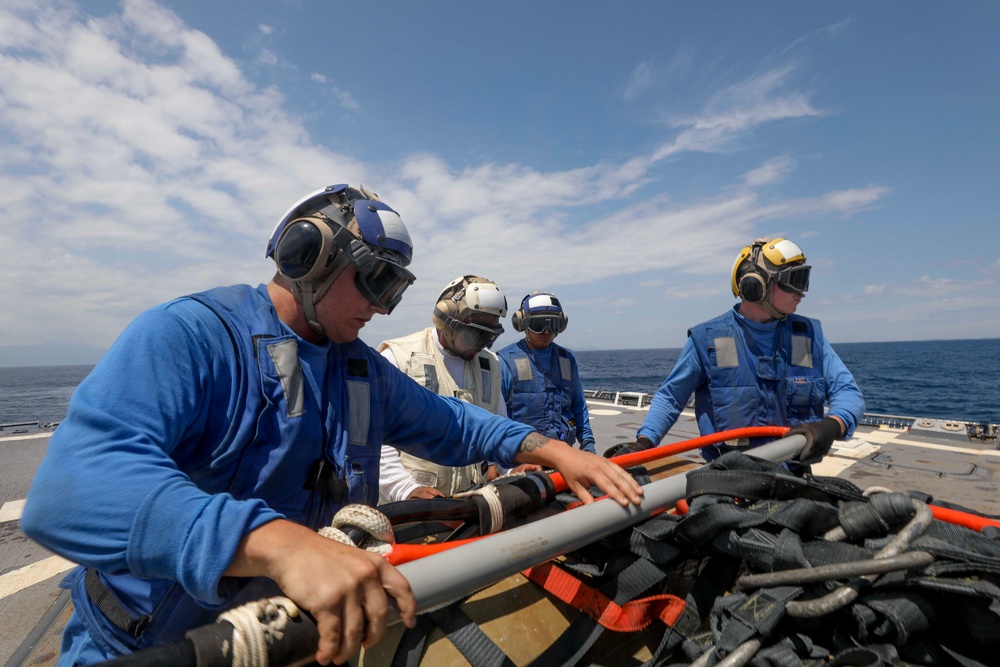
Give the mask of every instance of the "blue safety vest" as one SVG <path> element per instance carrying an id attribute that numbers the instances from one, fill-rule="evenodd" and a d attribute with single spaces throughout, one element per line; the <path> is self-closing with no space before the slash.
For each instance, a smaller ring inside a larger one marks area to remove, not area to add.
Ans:
<path id="1" fill-rule="evenodd" d="M 761 425 L 794 425 L 823 418 L 827 384 L 823 374 L 823 350 L 816 340 L 818 324 L 815 320 L 794 314 L 776 325 L 773 352 L 770 356 L 764 355 L 751 336 L 739 323 L 735 311 L 731 310 L 721 316 L 692 328 L 689 332 L 701 365 L 707 376 L 707 381 L 695 391 L 695 409 L 700 430 L 704 433 Z"/>
<path id="2" fill-rule="evenodd" d="M 188 297 L 209 307 L 229 331 L 239 363 L 232 389 L 234 399 L 244 403 L 234 413 L 240 416 L 229 428 L 221 442 L 200 442 L 178 465 L 198 487 L 210 494 L 228 493 L 239 499 L 259 498 L 289 519 L 314 529 L 329 525 L 335 512 L 346 503 L 377 504 L 380 445 L 383 439 L 383 418 L 372 414 L 372 406 L 381 406 L 375 353 L 361 341 L 329 346 L 325 390 L 316 388 L 303 374 L 298 357 L 297 337 L 285 330 L 263 288 L 242 285 L 215 289 Z M 100 575 L 100 581 L 130 617 L 144 620 L 144 627 L 132 636 L 108 620 L 87 592 L 85 570 L 81 566 L 69 575 L 63 585 L 72 589 L 74 608 L 96 642 L 113 653 L 125 653 L 181 638 L 188 629 L 213 622 L 221 610 L 202 607 L 178 583 L 163 579 L 143 580 L 128 574 Z M 226 590 L 227 608 L 279 592 L 275 584 L 265 578 L 242 579 L 223 577 L 220 587 Z M 339 489 L 341 497 L 334 499 L 329 489 Z M 325 403 L 316 397 L 326 395 Z"/>
<path id="3" fill-rule="evenodd" d="M 569 351 L 554 343 L 550 344 L 551 358 L 557 360 L 553 368 L 542 368 L 536 355 L 529 350 L 525 341 L 521 340 L 502 349 L 498 354 L 511 372 L 510 398 L 508 408 L 510 418 L 529 425 L 545 436 L 573 444 L 577 441 L 577 428 L 573 411 L 573 394 L 578 372 L 574 357 Z"/>

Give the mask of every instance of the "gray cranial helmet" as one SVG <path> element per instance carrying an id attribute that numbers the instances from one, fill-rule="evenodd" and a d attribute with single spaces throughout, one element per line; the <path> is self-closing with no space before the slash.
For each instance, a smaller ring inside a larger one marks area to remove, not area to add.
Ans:
<path id="1" fill-rule="evenodd" d="M 434 325 L 441 333 L 445 347 L 459 356 L 467 356 L 490 346 L 504 331 L 502 325 L 494 326 L 471 322 L 469 318 L 478 313 L 493 315 L 501 319 L 507 314 L 507 302 L 504 294 L 497 284 L 485 278 L 472 275 L 466 275 L 457 278 L 446 285 L 439 296 L 432 312 L 432 320 Z"/>

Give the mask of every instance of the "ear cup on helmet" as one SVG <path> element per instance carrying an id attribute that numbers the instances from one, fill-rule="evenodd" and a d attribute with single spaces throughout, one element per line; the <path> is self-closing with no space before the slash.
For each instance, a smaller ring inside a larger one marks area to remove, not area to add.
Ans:
<path id="1" fill-rule="evenodd" d="M 448 320 L 454 318 L 458 315 L 458 306 L 452 299 L 442 299 L 436 303 L 432 313 L 432 318 L 434 326 L 438 329 L 446 330 L 450 328 L 448 324 Z"/>
<path id="2" fill-rule="evenodd" d="M 524 315 L 522 310 L 516 310 L 512 315 L 511 323 L 515 331 L 520 333 L 524 333 Z"/>
<path id="3" fill-rule="evenodd" d="M 340 250 L 334 239 L 334 233 L 328 224 L 315 218 L 300 218 L 289 223 L 276 241 L 273 254 L 279 273 L 294 281 L 313 282 L 328 274 L 336 263 Z"/>
<path id="4" fill-rule="evenodd" d="M 752 271 L 742 276 L 739 282 L 739 296 L 747 302 L 756 303 L 762 302 L 766 294 L 767 279 L 763 275 L 756 271 Z"/>

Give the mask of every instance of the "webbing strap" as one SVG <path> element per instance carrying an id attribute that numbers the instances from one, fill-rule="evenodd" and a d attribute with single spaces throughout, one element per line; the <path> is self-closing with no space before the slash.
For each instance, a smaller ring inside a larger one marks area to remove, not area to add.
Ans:
<path id="1" fill-rule="evenodd" d="M 549 667 L 553 665 L 577 665 L 598 639 L 604 633 L 604 628 L 587 615 L 581 614 L 573 620 L 560 637 L 535 659 L 531 662 L 529 667 Z"/>
<path id="2" fill-rule="evenodd" d="M 669 626 L 673 626 L 684 611 L 685 601 L 675 596 L 664 594 L 630 601 L 620 605 L 590 586 L 549 562 L 521 573 L 530 580 L 540 585 L 552 595 L 583 612 L 603 627 L 618 632 L 635 632 L 646 628 L 657 618 Z"/>
<path id="3" fill-rule="evenodd" d="M 716 601 L 711 620 L 713 633 L 716 637 L 716 645 L 727 652 L 731 651 L 753 637 L 769 637 L 785 613 L 786 603 L 798 597 L 802 592 L 803 588 L 791 586 L 783 586 L 754 591 L 750 594 L 736 593 Z"/>
<path id="4" fill-rule="evenodd" d="M 472 667 L 515 667 L 509 658 L 478 626 L 456 603 L 444 608 L 419 616 L 415 627 L 404 632 L 392 661 L 392 667 L 417 667 L 422 660 L 427 638 L 436 624 Z"/>
<path id="5" fill-rule="evenodd" d="M 97 570 L 87 569 L 85 576 L 85 589 L 89 597 L 111 623 L 131 636 L 136 638 L 144 630 L 150 619 L 148 615 L 139 618 L 135 618 L 128 614 L 117 599 L 113 595 L 100 578 Z"/>
<path id="6" fill-rule="evenodd" d="M 436 625 L 429 615 L 418 615 L 415 626 L 404 631 L 392 660 L 391 667 L 417 667 L 422 657 L 427 638 Z"/>

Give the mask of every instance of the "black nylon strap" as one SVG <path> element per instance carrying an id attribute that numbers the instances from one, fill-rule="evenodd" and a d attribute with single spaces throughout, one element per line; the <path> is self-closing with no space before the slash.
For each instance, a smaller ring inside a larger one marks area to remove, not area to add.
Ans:
<path id="1" fill-rule="evenodd" d="M 391 667 L 418 667 L 423 655 L 425 645 L 428 636 L 434 628 L 435 624 L 432 618 L 427 615 L 418 615 L 416 625 L 412 628 L 408 628 L 404 631 L 392 660 Z"/>
<path id="2" fill-rule="evenodd" d="M 435 626 L 439 627 L 448 639 L 473 667 L 515 667 L 509 658 L 465 613 L 460 607 L 461 602 L 456 602 L 444 608 L 418 616 L 416 626 L 404 632 L 392 661 L 391 667 L 418 667 L 422 661 L 427 639 Z"/>
<path id="3" fill-rule="evenodd" d="M 479 627 L 461 608 L 457 603 L 431 613 L 430 615 L 452 643 L 473 667 L 514 667 L 514 663 L 509 658 Z"/>
<path id="4" fill-rule="evenodd" d="M 576 665 L 602 634 L 605 629 L 595 621 L 585 614 L 581 613 L 578 617 L 574 619 L 560 637 L 535 659 L 530 663 L 530 667 L 549 667 L 555 665 Z"/>
<path id="5" fill-rule="evenodd" d="M 89 597 L 111 623 L 131 636 L 136 637 L 145 629 L 150 619 L 148 615 L 136 619 L 126 612 L 120 603 L 105 585 L 96 570 L 87 569 L 85 576 L 85 589 Z"/>

